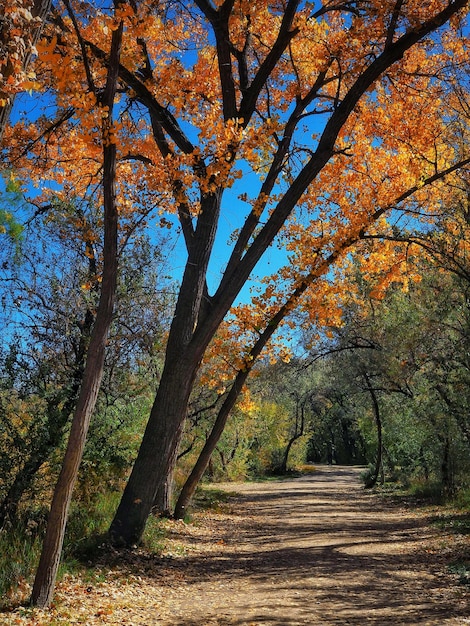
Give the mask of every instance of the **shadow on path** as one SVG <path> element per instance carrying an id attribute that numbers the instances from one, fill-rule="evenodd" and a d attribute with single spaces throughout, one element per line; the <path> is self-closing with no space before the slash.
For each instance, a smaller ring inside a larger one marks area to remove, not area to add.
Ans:
<path id="1" fill-rule="evenodd" d="M 228 487 L 241 491 L 232 506 L 231 516 L 236 521 L 224 528 L 224 519 L 220 521 L 220 551 L 190 555 L 179 558 L 157 558 L 141 555 L 134 561 L 130 559 L 128 567 L 168 588 L 169 592 L 176 573 L 184 580 L 181 589 L 173 594 L 174 617 L 154 623 L 178 626 L 282 624 L 339 625 L 409 626 L 413 625 L 470 624 L 468 596 L 463 588 L 452 587 L 444 568 L 426 549 L 426 543 L 435 540 L 438 531 L 425 526 L 421 519 L 386 503 L 360 487 L 357 468 L 328 467 L 310 475 L 288 481 L 247 484 Z"/>

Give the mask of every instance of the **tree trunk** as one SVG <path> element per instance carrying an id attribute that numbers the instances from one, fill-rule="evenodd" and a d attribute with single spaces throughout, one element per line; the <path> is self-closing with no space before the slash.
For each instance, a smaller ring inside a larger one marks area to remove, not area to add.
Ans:
<path id="1" fill-rule="evenodd" d="M 99 304 L 87 354 L 87 359 L 82 383 L 61 471 L 55 488 L 42 551 L 34 583 L 31 600 L 34 606 L 47 607 L 52 600 L 65 532 L 66 524 L 73 491 L 82 457 L 90 420 L 95 407 L 104 367 L 105 349 L 109 330 L 112 320 L 117 280 L 117 251 L 118 217 L 115 192 L 116 144 L 110 141 L 113 105 L 116 88 L 123 26 L 122 21 L 120 25 L 113 33 L 107 82 L 102 101 L 108 108 L 108 117 L 103 117 L 103 181 L 104 203 L 104 259 L 102 285 Z"/>
<path id="2" fill-rule="evenodd" d="M 183 363 L 179 358 L 167 364 L 163 371 L 159 387 L 139 451 L 130 476 L 109 531 L 109 539 L 114 546 L 131 546 L 139 544 L 148 517 L 155 505 L 158 493 L 162 494 L 168 478 L 172 475 L 193 381 L 197 371 L 199 359 L 194 358 Z"/>
<path id="3" fill-rule="evenodd" d="M 195 230 L 184 221 L 186 232 L 185 236 L 188 250 L 188 257 L 166 347 L 165 363 L 155 399 L 139 451 L 120 503 L 109 529 L 109 539 L 114 546 L 133 546 L 140 542 L 148 517 L 155 506 L 157 495 L 160 499 L 164 493 L 164 484 L 172 477 L 185 419 L 187 415 L 189 399 L 203 355 L 217 328 L 213 319 L 203 313 L 209 305 L 205 277 L 215 239 L 218 219 L 220 213 L 221 189 L 208 194 L 201 192 L 201 209 Z M 198 333 L 203 317 L 210 322 Z M 225 311 L 231 305 L 229 301 L 221 310 Z"/>
<path id="4" fill-rule="evenodd" d="M 305 427 L 305 407 L 306 399 L 302 400 L 295 393 L 296 399 L 296 415 L 294 432 L 287 444 L 280 467 L 280 472 L 284 474 L 287 473 L 288 458 L 292 447 L 295 442 L 296 441 L 303 436 Z"/>
<path id="5" fill-rule="evenodd" d="M 173 487 L 173 471 L 170 470 L 163 484 L 159 486 L 154 502 L 153 509 L 154 513 L 163 517 L 171 517 Z"/>
<path id="6" fill-rule="evenodd" d="M 301 437 L 301 435 L 296 435 L 292 437 L 291 437 L 287 444 L 286 448 L 285 449 L 280 467 L 280 473 L 282 474 L 286 474 L 287 472 L 288 456 L 289 458 L 290 451 L 295 441 Z"/>
<path id="7" fill-rule="evenodd" d="M 20 500 L 23 494 L 30 485 L 33 477 L 36 475 L 43 463 L 43 458 L 34 457 L 30 458 L 16 475 L 14 480 L 0 506 L 0 530 L 4 526 L 7 521 L 12 522 L 16 517 Z"/>
<path id="8" fill-rule="evenodd" d="M 224 430 L 227 420 L 234 405 L 243 387 L 243 385 L 249 373 L 248 369 L 238 373 L 230 391 L 220 409 L 211 431 L 195 464 L 181 491 L 175 507 L 174 515 L 175 519 L 183 519 L 186 514 L 187 507 L 208 465 L 214 450 Z"/>
<path id="9" fill-rule="evenodd" d="M 424 447 L 421 445 L 419 452 L 418 458 L 421 466 L 423 470 L 424 478 L 426 482 L 429 480 L 430 470 L 429 472 L 429 467 L 424 451 Z"/>
<path id="10" fill-rule="evenodd" d="M 441 477 L 444 495 L 449 496 L 453 495 L 455 492 L 455 486 L 453 466 L 451 452 L 451 443 L 449 435 L 447 433 L 444 438 L 444 442 L 441 466 Z"/>
<path id="11" fill-rule="evenodd" d="M 382 439 L 382 425 L 378 400 L 375 390 L 372 385 L 369 377 L 367 373 L 362 373 L 368 390 L 371 396 L 375 421 L 377 430 L 377 451 L 374 472 L 371 478 L 366 482 L 365 487 L 369 489 L 374 487 L 377 483 L 382 467 L 383 446 Z"/>
<path id="12" fill-rule="evenodd" d="M 64 429 L 70 415 L 72 409 L 71 402 L 67 401 L 62 410 L 53 412 L 48 416 L 49 420 L 49 435 L 47 439 L 39 438 L 39 441 L 35 442 L 35 448 L 30 452 L 29 457 L 17 473 L 6 495 L 0 505 L 0 527 L 1 529 L 7 520 L 11 522 L 16 518 L 19 504 L 24 493 L 30 488 L 33 481 L 39 470 L 62 441 Z M 72 402 L 76 403 L 76 394 L 73 394 Z"/>
<path id="13" fill-rule="evenodd" d="M 231 388 L 220 409 L 211 431 L 191 473 L 185 483 L 181 491 L 175 507 L 174 518 L 183 520 L 188 505 L 209 463 L 214 450 L 224 430 L 228 418 L 239 396 L 256 360 L 278 327 L 289 308 L 289 304 L 285 304 L 272 319 L 251 349 L 246 359 L 244 368 L 239 370 Z"/>

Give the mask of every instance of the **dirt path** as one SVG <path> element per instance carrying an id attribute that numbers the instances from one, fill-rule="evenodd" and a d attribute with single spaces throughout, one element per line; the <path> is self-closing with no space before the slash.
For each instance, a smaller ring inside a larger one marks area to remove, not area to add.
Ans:
<path id="1" fill-rule="evenodd" d="M 426 526 L 422 517 L 385 503 L 361 488 L 356 468 L 325 468 L 295 480 L 226 486 L 240 494 L 227 511 L 202 515 L 193 526 L 169 521 L 170 538 L 166 555 L 158 560 L 142 552 L 129 554 L 125 560 L 117 557 L 104 581 L 87 587 L 83 581 L 68 579 L 59 586 L 53 615 L 37 611 L 0 617 L 0 623 L 51 624 L 95 624 L 119 624 L 123 626 L 207 626 L 212 625 L 291 626 L 307 624 L 311 626 L 353 625 L 396 626 L 406 625 L 433 626 L 470 624 L 470 595 L 467 587 L 457 584 L 442 560 L 442 537 L 435 528 Z"/>

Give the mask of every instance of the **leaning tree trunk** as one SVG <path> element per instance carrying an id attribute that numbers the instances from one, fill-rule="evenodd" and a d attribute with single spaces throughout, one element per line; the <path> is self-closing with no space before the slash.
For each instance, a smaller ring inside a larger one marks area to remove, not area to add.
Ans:
<path id="1" fill-rule="evenodd" d="M 255 362 L 285 316 L 290 307 L 289 301 L 274 315 L 249 352 L 243 368 L 239 370 L 231 388 L 219 411 L 210 434 L 194 466 L 181 491 L 175 507 L 174 518 L 183 520 L 188 505 L 195 491 L 197 486 L 210 462 L 213 452 L 224 430 L 228 418 L 239 396 Z"/>
<path id="2" fill-rule="evenodd" d="M 20 502 L 25 492 L 30 489 L 34 479 L 40 469 L 47 461 L 52 453 L 62 441 L 65 426 L 70 416 L 72 409 L 68 401 L 61 411 L 55 411 L 49 418 L 54 421 L 53 428 L 49 427 L 48 438 L 40 438 L 35 443 L 35 448 L 30 453 L 29 457 L 17 473 L 5 496 L 0 504 L 0 528 L 2 528 L 7 521 L 12 522 L 16 519 Z M 73 405 L 76 401 L 76 394 L 73 394 Z"/>
<path id="3" fill-rule="evenodd" d="M 31 601 L 34 606 L 47 607 L 52 600 L 65 532 L 66 524 L 73 491 L 82 457 L 89 425 L 96 403 L 103 373 L 106 344 L 113 313 L 117 280 L 117 253 L 118 219 L 115 192 L 116 146 L 110 139 L 113 104 L 116 91 L 123 26 L 121 21 L 120 26 L 113 32 L 107 82 L 101 103 L 108 107 L 108 117 L 103 117 L 103 182 L 104 204 L 104 253 L 102 285 L 99 304 L 87 354 L 87 359 L 78 401 L 73 417 L 70 435 L 61 470 L 54 492 L 41 556 L 33 588 Z"/>
<path id="4" fill-rule="evenodd" d="M 297 439 L 298 439 L 303 435 L 295 435 L 289 439 L 289 440 L 284 451 L 283 457 L 279 469 L 280 474 L 286 474 L 287 472 L 288 461 L 289 455 L 293 445 Z"/>
<path id="5" fill-rule="evenodd" d="M 193 356 L 193 360 L 176 358 L 167 363 L 163 371 L 159 387 L 142 442 L 135 463 L 109 531 L 110 540 L 114 546 L 131 546 L 139 543 L 147 520 L 156 503 L 157 493 L 163 494 L 163 489 L 168 477 L 172 475 L 193 381 L 200 361 Z"/>
<path id="6" fill-rule="evenodd" d="M 7 522 L 12 523 L 17 516 L 20 502 L 24 493 L 30 488 L 34 478 L 40 469 L 49 457 L 52 451 L 56 448 L 62 437 L 60 437 L 52 446 L 43 447 L 32 456 L 28 460 L 19 471 L 0 505 L 0 530 Z"/>
<path id="7" fill-rule="evenodd" d="M 305 400 L 301 402 L 300 398 L 296 396 L 296 415 L 294 432 L 290 438 L 286 446 L 280 468 L 280 472 L 283 474 L 287 473 L 288 460 L 290 452 L 294 443 L 304 435 L 305 423 Z"/>
<path id="8" fill-rule="evenodd" d="M 203 355 L 217 327 L 209 324 L 198 334 L 198 328 L 204 313 L 204 301 L 207 294 L 205 277 L 215 237 L 218 217 L 220 213 L 221 190 L 201 194 L 201 210 L 196 227 L 187 238 L 188 257 L 170 330 L 166 349 L 165 362 L 156 396 L 138 454 L 118 508 L 109 529 L 109 539 L 114 546 L 131 546 L 139 543 L 150 513 L 155 510 L 156 498 L 164 495 L 164 485 L 172 477 L 185 420 L 187 415 L 189 399 Z"/>
<path id="9" fill-rule="evenodd" d="M 382 467 L 383 448 L 382 435 L 382 425 L 379 404 L 375 390 L 372 385 L 369 377 L 367 373 L 364 373 L 363 376 L 366 383 L 366 386 L 371 396 L 375 421 L 377 430 L 377 451 L 374 472 L 372 476 L 367 481 L 365 485 L 366 488 L 373 488 L 377 483 Z"/>
<path id="10" fill-rule="evenodd" d="M 219 411 L 211 431 L 195 464 L 181 491 L 175 507 L 174 515 L 175 519 L 183 519 L 186 514 L 187 507 L 208 465 L 214 450 L 224 430 L 227 420 L 234 405 L 242 389 L 244 383 L 249 373 L 248 368 L 238 373 L 233 385 L 222 406 Z"/>

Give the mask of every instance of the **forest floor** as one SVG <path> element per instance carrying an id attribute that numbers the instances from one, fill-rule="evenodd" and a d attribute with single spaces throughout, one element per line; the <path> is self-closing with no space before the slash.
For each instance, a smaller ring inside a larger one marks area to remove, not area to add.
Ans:
<path id="1" fill-rule="evenodd" d="M 91 579 L 68 575 L 57 585 L 55 605 L 47 611 L 18 606 L 9 612 L 0 613 L 0 624 L 56 625 L 69 624 L 137 626 L 248 626 L 301 625 L 448 626 L 470 624 L 470 588 L 468 579 L 459 580 L 457 562 L 470 565 L 470 536 L 445 532 L 430 522 L 438 510 L 407 505 L 406 501 L 379 497 L 363 489 L 359 481 L 359 468 L 318 467 L 316 472 L 289 480 L 225 485 L 226 489 L 237 494 L 218 509 L 195 514 L 191 523 L 167 521 L 166 550 L 158 557 L 142 550 L 103 555 L 95 562 Z"/>

